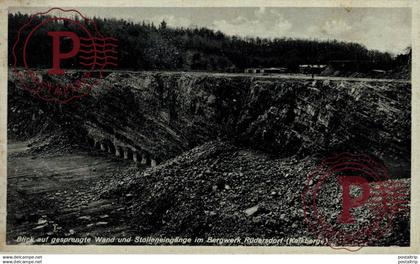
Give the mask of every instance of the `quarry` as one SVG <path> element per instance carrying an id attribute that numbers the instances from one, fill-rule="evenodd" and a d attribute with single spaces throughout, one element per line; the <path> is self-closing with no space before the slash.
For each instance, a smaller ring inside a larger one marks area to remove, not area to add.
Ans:
<path id="1" fill-rule="evenodd" d="M 382 161 L 390 172 L 392 181 L 410 185 L 411 107 L 411 82 L 406 80 L 291 76 L 260 76 L 244 74 L 221 74 L 197 72 L 154 72 L 114 71 L 106 75 L 88 95 L 67 104 L 54 104 L 35 97 L 21 88 L 18 80 L 10 72 L 8 82 L 8 227 L 7 235 L 9 243 L 15 243 L 16 238 L 23 235 L 36 237 L 46 233 L 53 237 L 138 236 L 185 236 L 195 238 L 236 238 L 239 234 L 250 237 L 279 238 L 294 234 L 291 239 L 311 240 L 316 238 L 304 224 L 301 196 L 304 181 L 311 168 L 329 154 L 343 152 L 365 153 Z M 409 212 L 405 211 L 397 214 L 392 229 L 378 243 L 382 245 L 408 245 Z M 57 77 L 47 76 L 47 71 L 39 70 L 38 75 L 53 82 L 61 82 L 63 78 L 72 79 L 76 71 Z M 61 170 L 51 169 L 52 163 Z"/>

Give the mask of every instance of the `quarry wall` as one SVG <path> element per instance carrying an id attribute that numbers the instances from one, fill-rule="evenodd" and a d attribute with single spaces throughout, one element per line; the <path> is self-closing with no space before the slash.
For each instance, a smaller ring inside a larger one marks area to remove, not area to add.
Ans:
<path id="1" fill-rule="evenodd" d="M 108 75 L 87 96 L 68 104 L 56 105 L 34 97 L 19 87 L 19 83 L 9 74 L 8 90 L 9 94 L 9 134 L 17 122 L 39 123 L 53 122 L 59 125 L 71 124 L 71 133 L 87 144 L 117 156 L 153 166 L 196 146 L 217 138 L 225 139 L 278 156 L 304 155 L 340 151 L 361 152 L 376 156 L 395 167 L 406 167 L 410 160 L 411 116 L 411 82 L 387 80 L 317 79 L 290 77 L 266 77 L 262 76 L 172 72 L 116 72 Z M 39 76 L 46 76 L 46 71 L 38 71 Z M 68 75 L 60 78 L 72 78 Z"/>

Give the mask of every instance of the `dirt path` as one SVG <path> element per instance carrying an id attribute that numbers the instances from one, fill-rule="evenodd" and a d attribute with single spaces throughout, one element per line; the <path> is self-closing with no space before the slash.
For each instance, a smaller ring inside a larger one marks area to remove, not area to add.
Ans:
<path id="1" fill-rule="evenodd" d="M 292 73 L 269 74 L 263 75 L 265 74 L 244 73 L 230 73 L 208 72 L 201 72 L 199 71 L 195 72 L 187 71 L 189 72 L 183 71 L 174 71 L 168 72 L 165 73 L 171 73 L 173 74 L 180 73 L 192 75 L 206 75 L 228 77 L 236 77 L 240 76 L 257 78 L 268 79 L 294 79 L 317 80 L 345 81 L 375 82 L 385 82 L 408 83 L 412 81 L 404 79 L 394 79 L 372 78 L 366 78 L 344 77 L 327 76 L 323 76 L 315 75 L 313 78 L 310 74 Z M 134 74 L 140 71 L 122 71 L 126 73 L 128 72 Z M 113 70 L 112 72 L 119 72 L 117 69 L 117 71 Z M 148 72 L 147 70 L 142 72 Z M 159 72 L 165 72 L 164 70 Z"/>
<path id="2" fill-rule="evenodd" d="M 122 235 L 127 227 L 122 222 L 121 216 L 124 212 L 124 206 L 117 201 L 104 199 L 99 196 L 105 185 L 118 184 L 118 172 L 135 167 L 135 163 L 115 158 L 101 152 L 76 151 L 72 153 L 36 155 L 29 152 L 28 142 L 8 142 L 8 188 L 7 197 L 8 201 L 7 220 L 7 239 L 10 244 L 23 243 L 16 239 L 20 236 L 33 237 L 58 236 L 56 237 L 71 236 L 76 237 Z"/>
<path id="3" fill-rule="evenodd" d="M 407 83 L 411 83 L 411 80 L 403 79 L 372 78 L 349 77 L 333 76 L 325 76 L 315 75 L 313 78 L 310 74 L 294 73 L 279 73 L 267 74 L 265 75 L 261 73 L 234 73 L 216 72 L 194 71 L 137 71 L 123 70 L 113 69 L 111 70 L 104 70 L 101 72 L 105 74 L 114 73 L 129 73 L 133 74 L 144 73 L 155 73 L 157 72 L 169 74 L 176 74 L 197 75 L 204 76 L 206 75 L 213 76 L 234 77 L 241 76 L 266 79 L 295 79 L 318 80 L 345 81 L 377 82 L 384 82 Z M 67 72 L 84 72 L 88 70 L 82 70 L 78 69 L 76 70 L 67 70 Z"/>

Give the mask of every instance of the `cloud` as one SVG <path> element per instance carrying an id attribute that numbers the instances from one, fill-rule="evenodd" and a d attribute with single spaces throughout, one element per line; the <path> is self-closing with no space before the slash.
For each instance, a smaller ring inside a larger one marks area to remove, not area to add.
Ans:
<path id="1" fill-rule="evenodd" d="M 254 11 L 255 18 L 249 18 L 242 16 L 237 16 L 236 18 L 229 20 L 223 19 L 214 21 L 212 27 L 213 29 L 221 31 L 229 35 L 248 36 L 256 36 L 268 38 L 272 38 L 281 37 L 285 35 L 292 27 L 292 23 L 286 19 L 284 17 L 281 13 L 271 11 L 267 13 L 266 8 L 262 7 Z"/>
<path id="2" fill-rule="evenodd" d="M 190 19 L 183 17 L 182 17 L 171 15 L 167 14 L 169 15 L 163 15 L 155 16 L 151 18 L 150 17 L 147 21 L 153 22 L 155 25 L 159 25 L 163 20 L 166 22 L 169 27 L 188 27 L 192 26 L 192 23 Z"/>
<path id="3" fill-rule="evenodd" d="M 254 14 L 257 18 L 260 18 L 264 16 L 266 12 L 266 8 L 265 7 L 261 7 L 255 11 Z"/>
<path id="4" fill-rule="evenodd" d="M 348 32 L 352 29 L 352 27 L 348 25 L 345 21 L 341 20 L 333 20 L 329 21 L 326 21 L 322 29 L 322 30 L 326 32 L 326 34 L 335 35 L 339 35 Z"/>
<path id="5" fill-rule="evenodd" d="M 381 17 L 365 16 L 360 23 L 358 30 L 362 32 L 359 34 L 354 34 L 355 40 L 359 42 L 364 43 L 366 46 L 385 51 L 402 52 L 407 46 L 411 45 L 411 27 L 396 26 L 407 22 L 401 21 L 398 20 L 403 19 L 407 19 L 411 22 L 411 17 L 407 18 L 398 18 L 390 16 L 386 17 Z"/>
<path id="6" fill-rule="evenodd" d="M 335 39 L 343 41 L 354 42 L 360 43 L 371 49 L 376 49 L 382 51 L 388 51 L 394 53 L 401 53 L 411 42 L 411 28 L 406 26 L 404 27 L 395 26 L 407 24 L 403 21 L 397 21 L 397 18 L 381 16 L 365 16 L 361 19 L 352 21 L 351 26 L 348 23 L 342 20 L 330 20 L 326 21 L 320 26 L 314 25 L 307 27 L 307 32 L 301 36 L 322 39 Z"/>
<path id="7" fill-rule="evenodd" d="M 282 17 L 280 17 L 275 21 L 274 28 L 275 30 L 283 32 L 290 30 L 292 28 L 292 24 L 287 20 Z"/>
<path id="8" fill-rule="evenodd" d="M 325 21 L 321 26 L 317 25 L 312 25 L 308 27 L 307 28 L 307 32 L 308 36 L 316 37 L 320 38 L 325 37 L 337 37 L 337 38 L 341 36 L 351 32 L 352 28 L 352 27 L 342 20 L 328 20 L 330 21 Z"/>

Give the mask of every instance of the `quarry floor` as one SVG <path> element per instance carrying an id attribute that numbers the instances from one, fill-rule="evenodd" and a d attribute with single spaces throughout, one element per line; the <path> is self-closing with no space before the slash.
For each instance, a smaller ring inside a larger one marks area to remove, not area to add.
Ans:
<path id="1" fill-rule="evenodd" d="M 8 141 L 8 194 L 7 201 L 8 211 L 7 220 L 8 224 L 7 239 L 9 244 L 34 243 L 29 241 L 25 241 L 24 236 L 28 239 L 28 233 L 34 239 L 48 236 L 65 237 L 73 236 L 78 237 L 124 235 L 125 225 L 120 223 L 123 207 L 116 200 L 100 198 L 100 193 L 106 184 L 118 181 L 116 172 L 135 167 L 134 163 L 110 157 L 104 153 L 79 150 L 71 152 L 36 155 L 31 154 L 28 147 L 29 141 Z M 20 235 L 21 239 L 17 240 Z"/>

